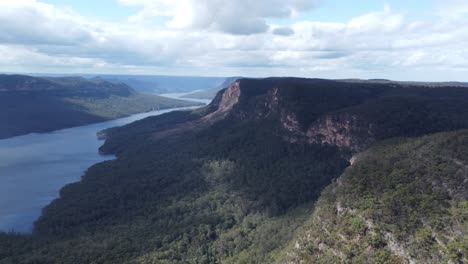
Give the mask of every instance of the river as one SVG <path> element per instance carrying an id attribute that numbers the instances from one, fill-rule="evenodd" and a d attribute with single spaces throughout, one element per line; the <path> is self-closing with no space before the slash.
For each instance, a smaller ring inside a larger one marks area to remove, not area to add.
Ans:
<path id="1" fill-rule="evenodd" d="M 133 115 L 125 118 L 105 122 L 65 129 L 49 133 L 31 134 L 0 140 L 0 231 L 9 232 L 27 233 L 32 231 L 33 222 L 40 216 L 42 208 L 58 197 L 60 189 L 67 184 L 79 181 L 87 168 L 96 163 L 115 158 L 112 156 L 106 156 L 98 154 L 98 148 L 104 143 L 97 139 L 96 133 L 101 130 L 112 127 L 119 126 L 150 116 L 158 115 L 180 109 L 169 109 Z M 168 94 L 167 96 L 176 98 L 182 94 Z M 208 100 L 195 100 L 201 102 L 208 103 Z"/>

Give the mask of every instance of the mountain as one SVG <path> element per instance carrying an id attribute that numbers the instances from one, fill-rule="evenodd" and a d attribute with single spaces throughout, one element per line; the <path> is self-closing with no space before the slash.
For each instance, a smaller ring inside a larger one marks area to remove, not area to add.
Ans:
<path id="1" fill-rule="evenodd" d="M 217 87 L 226 79 L 221 77 L 206 77 L 184 76 L 164 76 L 134 75 L 101 75 L 97 77 L 114 83 L 124 83 L 136 90 L 141 92 L 154 94 L 175 93 L 185 93 L 200 90 L 212 89 Z"/>
<path id="2" fill-rule="evenodd" d="M 404 86 L 412 86 L 435 87 L 468 87 L 468 83 L 464 82 L 427 82 L 405 81 L 396 81 L 384 79 L 371 79 L 367 80 L 359 79 L 342 79 L 336 81 L 341 81 L 359 83 L 366 83 L 387 84 L 396 84 Z"/>
<path id="3" fill-rule="evenodd" d="M 158 109 L 196 105 L 195 103 L 139 93 L 123 83 L 116 84 L 100 79 L 87 79 L 80 77 L 63 77 L 59 78 L 45 77 L 34 77 L 22 75 L 0 75 L 0 138 L 6 138 L 36 132 L 48 132 L 59 129 L 104 121 L 154 109 Z"/>
<path id="4" fill-rule="evenodd" d="M 182 98 L 186 98 L 205 99 L 213 99 L 219 91 L 225 88 L 226 88 L 232 83 L 238 79 L 242 78 L 240 77 L 229 77 L 231 78 L 226 78 L 225 81 L 216 87 L 209 89 L 198 91 L 193 92 L 186 95 L 182 96 Z"/>
<path id="5" fill-rule="evenodd" d="M 405 86 L 406 85 L 414 86 L 433 87 L 468 87 L 468 83 L 458 82 L 410 82 L 396 81 L 381 79 L 361 80 L 363 79 L 344 79 L 342 80 L 335 80 L 341 82 L 359 83 L 363 83 L 388 84 L 393 84 Z M 227 87 L 232 83 L 238 79 L 240 79 L 243 77 L 231 77 L 225 79 L 225 81 L 218 86 L 213 88 L 199 91 L 196 91 L 183 96 L 181 97 L 184 98 L 210 99 L 213 99 L 219 91 Z"/>
<path id="6" fill-rule="evenodd" d="M 468 104 L 468 89 L 460 86 L 430 86 L 379 82 L 286 78 L 239 79 L 218 93 L 210 105 L 193 111 L 178 111 L 155 117 L 150 117 L 119 128 L 114 128 L 101 132 L 107 139 L 100 152 L 117 154 L 118 159 L 91 166 L 81 181 L 62 188 L 59 198 L 45 208 L 31 235 L 0 234 L 0 263 L 316 263 L 465 263 L 467 256 L 467 204 Z"/>

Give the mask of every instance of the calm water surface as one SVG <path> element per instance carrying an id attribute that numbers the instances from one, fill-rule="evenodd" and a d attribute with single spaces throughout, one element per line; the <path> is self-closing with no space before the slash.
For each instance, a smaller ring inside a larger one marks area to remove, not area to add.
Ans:
<path id="1" fill-rule="evenodd" d="M 96 163 L 115 158 L 112 156 L 106 156 L 98 154 L 98 148 L 104 143 L 96 138 L 96 132 L 110 127 L 119 126 L 150 116 L 159 115 L 177 109 L 167 109 L 169 110 L 156 111 L 134 115 L 129 117 L 106 122 L 60 130 L 51 133 L 33 134 L 0 140 L 0 231 L 12 231 L 26 233 L 31 231 L 33 223 L 40 215 L 41 209 L 53 200 L 58 197 L 59 191 L 64 185 L 79 181 L 86 169 Z M 175 98 L 181 94 L 169 95 Z M 200 102 L 208 103 L 206 99 Z"/>

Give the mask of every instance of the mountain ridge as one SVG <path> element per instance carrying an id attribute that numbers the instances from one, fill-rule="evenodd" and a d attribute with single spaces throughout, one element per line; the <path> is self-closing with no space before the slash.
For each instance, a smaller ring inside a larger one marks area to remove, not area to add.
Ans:
<path id="1" fill-rule="evenodd" d="M 463 115 L 468 109 L 465 105 L 467 91 L 464 87 L 452 86 L 433 87 L 398 85 L 394 83 L 383 83 L 375 84 L 374 82 L 354 83 L 320 79 L 286 78 L 273 77 L 264 79 L 239 79 L 218 93 L 205 116 L 200 117 L 200 124 L 213 118 L 215 122 L 228 116 L 239 119 L 260 118 L 276 118 L 289 134 L 285 136 L 292 142 L 301 141 L 312 143 L 329 144 L 349 148 L 355 151 L 361 150 L 380 139 L 400 136 L 411 133 L 415 136 L 430 133 L 463 128 L 468 125 L 459 115 L 458 111 L 464 108 Z M 345 93 L 352 90 L 350 97 L 327 107 L 327 100 L 333 101 L 333 93 Z M 448 117 L 437 114 L 434 118 L 425 116 L 427 112 L 439 110 L 443 109 Z M 308 90 L 308 86 L 317 86 L 318 92 L 323 98 L 314 98 L 313 88 Z M 390 131 L 388 126 L 394 126 L 396 122 L 401 122 L 396 118 L 403 118 L 402 128 L 392 127 Z M 287 106 L 287 100 L 299 100 L 299 106 Z M 310 111 L 306 117 L 300 117 L 301 112 Z M 297 87 L 280 87 L 291 83 Z M 380 109 L 374 112 L 369 112 L 366 108 Z M 307 109 L 313 104 L 316 109 Z M 440 122 L 435 125 L 428 122 Z M 337 85 L 337 89 L 329 88 Z M 251 98 L 257 102 L 249 102 Z M 416 119 L 422 119 L 413 124 Z M 249 90 L 249 86 L 256 88 Z"/>
<path id="2" fill-rule="evenodd" d="M 35 77 L 23 75 L 0 75 L 0 120 L 2 124 L 0 128 L 0 138 L 6 138 L 36 132 L 48 132 L 64 128 L 105 121 L 155 109 L 200 105 L 198 103 L 166 98 L 153 95 L 145 95 L 137 92 L 124 83 L 114 84 L 101 79 L 87 79 L 80 77 Z"/>
<path id="3" fill-rule="evenodd" d="M 428 87 L 400 85 L 392 83 L 355 83 L 318 79 L 284 78 L 248 79 L 243 78 L 218 93 L 212 103 L 202 108 L 190 111 L 176 111 L 104 131 L 106 140 L 100 151 L 115 154 L 118 159 L 97 164 L 90 168 L 79 183 L 69 185 L 62 189 L 60 197 L 45 208 L 31 236 L 0 236 L 0 240 L 9 242 L 0 247 L 0 256 L 5 256 L 3 263 L 79 262 L 122 263 L 405 263 L 411 261 L 425 263 L 463 263 L 466 259 L 466 206 L 466 171 L 462 169 L 467 151 L 468 107 L 468 89 L 463 87 Z"/>

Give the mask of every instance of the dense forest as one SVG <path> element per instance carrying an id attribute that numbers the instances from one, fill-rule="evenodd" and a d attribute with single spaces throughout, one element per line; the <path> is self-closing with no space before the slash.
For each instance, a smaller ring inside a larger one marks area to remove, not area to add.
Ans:
<path id="1" fill-rule="evenodd" d="M 138 93 L 133 89 L 122 83 L 112 83 L 98 79 L 88 79 L 77 77 L 63 77 L 59 78 L 43 77 L 35 77 L 20 75 L 0 75 L 0 138 L 4 138 L 36 132 L 48 132 L 59 129 L 99 122 L 157 109 L 191 106 L 197 103 L 166 98 L 154 95 Z"/>
<path id="2" fill-rule="evenodd" d="M 45 208 L 31 235 L 0 234 L 0 263 L 406 263 L 413 260 L 422 263 L 463 263 L 467 261 L 467 177 L 468 125 L 468 89 L 460 86 L 431 86 L 377 82 L 333 81 L 315 79 L 269 78 L 265 79 L 241 79 L 220 92 L 210 105 L 196 110 L 173 112 L 104 131 L 107 138 L 101 152 L 117 154 L 118 160 L 104 162 L 91 167 L 79 182 L 63 188 L 58 199 Z"/>
<path id="3" fill-rule="evenodd" d="M 337 263 L 341 262 L 360 263 L 406 263 L 410 260 L 414 263 L 468 263 L 468 249 L 468 130 L 437 134 L 414 139 L 402 138 L 387 140 L 377 144 L 368 150 L 357 155 L 353 163 L 339 179 L 325 189 L 316 205 L 315 211 L 301 230 L 295 245 L 290 248 L 288 260 L 293 263 Z"/>

